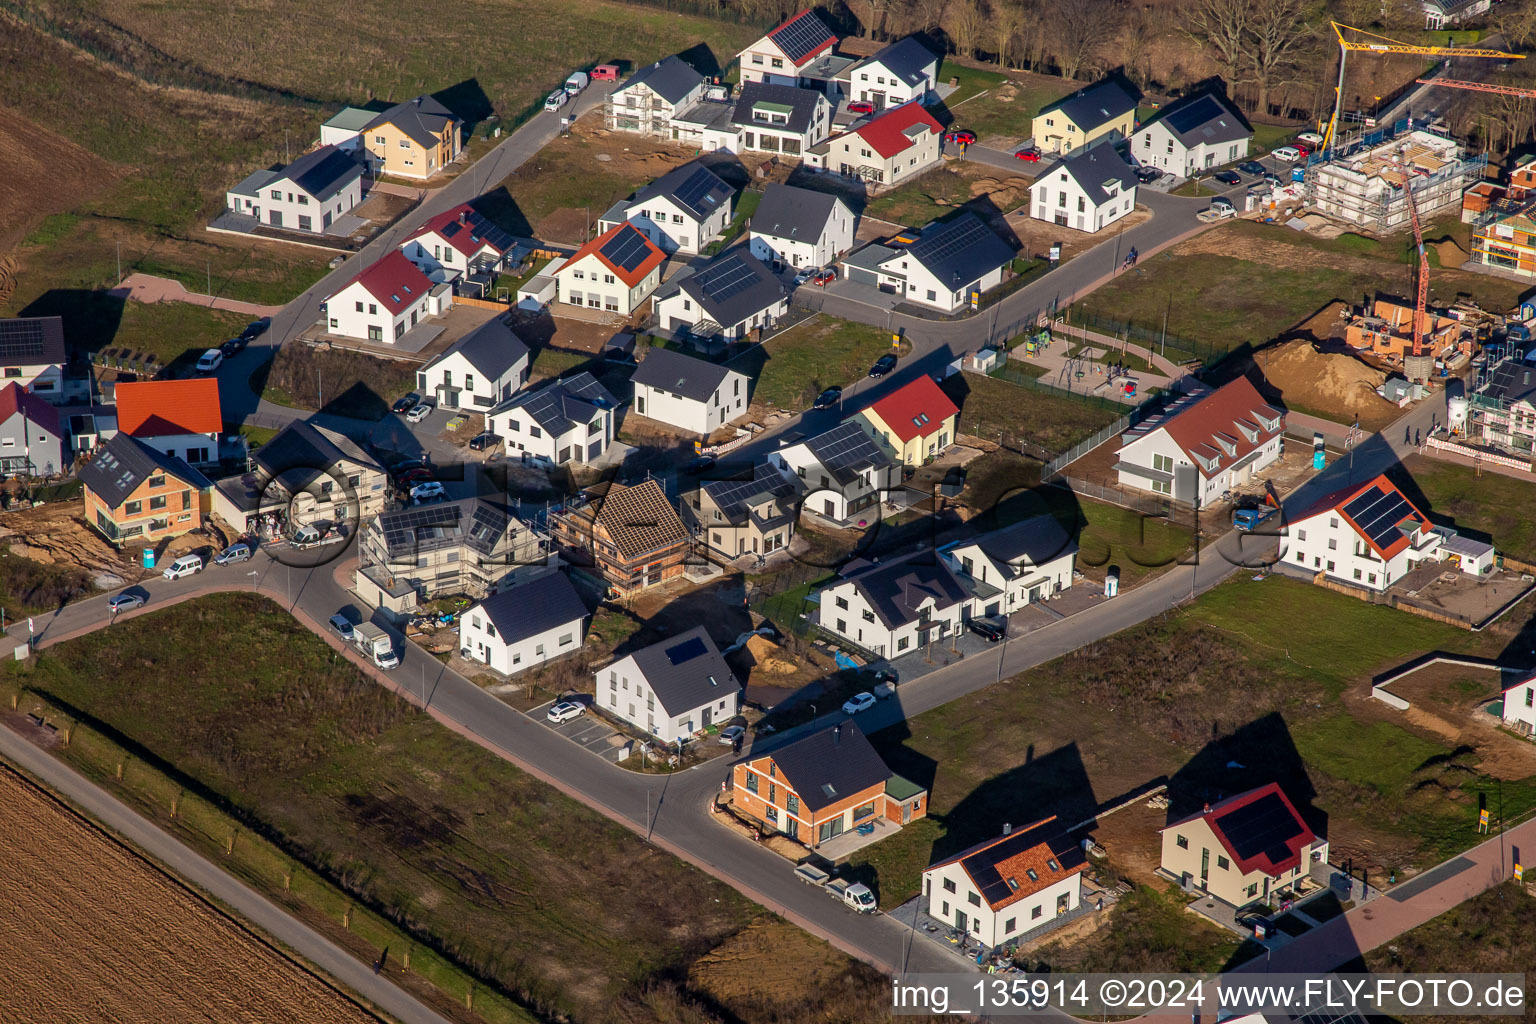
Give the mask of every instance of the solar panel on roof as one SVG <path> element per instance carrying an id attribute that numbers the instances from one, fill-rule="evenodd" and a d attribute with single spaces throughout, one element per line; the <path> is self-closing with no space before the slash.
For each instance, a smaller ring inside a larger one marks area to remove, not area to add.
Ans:
<path id="1" fill-rule="evenodd" d="M 629 226 L 628 230 L 622 230 L 600 248 L 601 254 L 609 263 L 626 271 L 632 271 L 645 261 L 649 253 L 647 242 L 637 229 Z"/>
<path id="2" fill-rule="evenodd" d="M 40 357 L 44 350 L 43 320 L 0 320 L 0 357 L 9 362 L 16 362 L 31 357 Z"/>
<path id="3" fill-rule="evenodd" d="M 773 41 L 790 59 L 797 62 L 812 52 L 827 39 L 827 31 L 814 14 L 808 14 L 790 23 L 782 26 L 771 34 Z"/>
<path id="4" fill-rule="evenodd" d="M 674 192 L 674 197 L 682 204 L 693 210 L 699 210 L 705 206 L 713 207 L 717 201 L 711 193 L 714 189 L 718 180 L 715 175 L 706 168 L 700 167 Z"/>
<path id="5" fill-rule="evenodd" d="M 1412 505 L 1400 494 L 1395 491 L 1385 491 L 1379 486 L 1374 486 L 1347 504 L 1343 510 L 1371 541 L 1381 547 L 1386 547 L 1395 539 L 1393 535 L 1401 522 L 1415 515 Z"/>
<path id="6" fill-rule="evenodd" d="M 1227 838 L 1238 858 L 1245 860 L 1264 853 L 1274 862 L 1284 861 L 1290 852 L 1287 842 L 1301 834 L 1302 829 L 1277 793 L 1271 792 L 1261 798 L 1218 817 L 1215 824 Z"/>
<path id="7" fill-rule="evenodd" d="M 737 255 L 729 259 L 721 262 L 697 275 L 700 288 L 711 301 L 722 304 L 731 298 L 755 284 L 758 279 L 756 274 L 746 262 Z"/>
<path id="8" fill-rule="evenodd" d="M 851 422 L 822 436 L 814 450 L 821 462 L 835 472 L 853 471 L 884 462 L 883 453 L 868 434 Z"/>
<path id="9" fill-rule="evenodd" d="M 664 653 L 671 665 L 676 666 L 683 664 L 707 653 L 707 649 L 701 637 L 694 636 L 681 643 L 665 649 Z"/>

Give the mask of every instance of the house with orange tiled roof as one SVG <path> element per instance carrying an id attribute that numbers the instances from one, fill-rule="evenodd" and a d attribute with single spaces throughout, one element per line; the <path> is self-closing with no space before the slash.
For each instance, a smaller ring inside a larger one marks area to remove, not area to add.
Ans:
<path id="1" fill-rule="evenodd" d="M 959 409 L 929 376 L 924 374 L 855 414 L 854 420 L 869 434 L 889 447 L 904 465 L 914 467 L 923 465 L 944 452 L 955 439 Z"/>
<path id="2" fill-rule="evenodd" d="M 847 178 L 880 187 L 891 186 L 923 173 L 940 161 L 941 124 L 916 99 L 900 106 L 892 107 L 849 130 L 813 147 L 806 156 L 809 165 L 826 169 Z"/>
<path id="3" fill-rule="evenodd" d="M 196 467 L 219 462 L 219 442 L 223 426 L 217 378 L 207 377 L 176 380 L 157 380 L 117 384 L 115 391 L 119 432 L 128 434 L 167 455 L 177 457 Z"/>
<path id="4" fill-rule="evenodd" d="M 1005 824 L 999 836 L 929 866 L 922 877 L 928 915 L 960 931 L 987 947 L 994 947 L 1015 942 L 1054 923 L 1080 908 L 1083 876 L 1087 863 L 1083 852 L 1054 815 L 1017 830 Z"/>
<path id="5" fill-rule="evenodd" d="M 1198 889 L 1236 908 L 1264 900 L 1308 874 L 1312 863 L 1327 864 L 1328 842 L 1313 831 L 1277 783 L 1271 783 L 1204 807 L 1201 812 L 1173 822 L 1162 830 L 1162 853 L 1159 873 L 1176 881 L 1186 889 Z"/>
<path id="6" fill-rule="evenodd" d="M 690 534 L 677 511 L 657 481 L 649 479 L 630 487 L 615 482 L 602 494 L 549 515 L 550 531 L 555 542 L 570 563 L 599 571 L 615 595 L 627 595 L 683 576 Z"/>
<path id="7" fill-rule="evenodd" d="M 558 302 L 627 316 L 641 306 L 660 283 L 665 253 L 629 220 L 602 233 L 581 247 L 554 273 Z"/>
<path id="8" fill-rule="evenodd" d="M 394 344 L 427 318 L 442 313 L 452 305 L 453 291 L 448 283 L 434 284 L 400 249 L 394 249 L 366 268 L 326 300 L 323 309 L 329 333 L 381 343 Z"/>

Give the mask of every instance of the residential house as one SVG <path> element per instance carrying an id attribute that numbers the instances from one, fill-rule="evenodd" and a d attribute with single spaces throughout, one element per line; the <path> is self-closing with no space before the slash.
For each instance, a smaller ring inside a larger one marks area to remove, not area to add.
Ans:
<path id="1" fill-rule="evenodd" d="M 1140 166 L 1151 166 L 1178 177 L 1191 177 L 1221 165 L 1232 163 L 1247 158 L 1252 130 L 1243 117 L 1220 94 L 1205 92 L 1165 107 L 1156 117 L 1137 128 L 1132 138 L 1131 154 Z"/>
<path id="2" fill-rule="evenodd" d="M 1528 677 L 1504 687 L 1501 708 L 1502 721 L 1510 728 L 1532 739 L 1536 739 L 1536 677 Z"/>
<path id="3" fill-rule="evenodd" d="M 847 71 L 848 91 L 850 101 L 872 103 L 877 110 L 913 102 L 927 103 L 937 85 L 940 57 L 931 52 L 916 36 L 909 36 L 887 46 L 868 59 L 854 66 Z"/>
<path id="4" fill-rule="evenodd" d="M 627 221 L 603 232 L 576 251 L 555 273 L 558 301 L 628 316 L 641 306 L 660 283 L 665 254 L 633 224 Z"/>
<path id="5" fill-rule="evenodd" d="M 494 408 L 487 414 L 486 429 L 502 439 L 509 457 L 516 451 L 523 460 L 536 459 L 556 466 L 595 461 L 607 451 L 615 435 L 614 415 L 619 402 L 589 373 L 584 371 L 568 377 L 553 380 L 535 389 L 519 393 Z"/>
<path id="6" fill-rule="evenodd" d="M 502 316 L 497 316 L 469 332 L 417 371 L 417 391 L 431 397 L 444 409 L 465 409 L 484 412 L 512 397 L 529 379 L 530 350 Z"/>
<path id="7" fill-rule="evenodd" d="M 582 649 L 588 608 L 564 571 L 545 569 L 529 573 L 525 570 L 516 574 L 494 593 L 462 612 L 459 618 L 459 645 L 461 655 L 467 660 L 479 662 L 504 675 L 512 675 L 544 665 L 550 660 Z"/>
<path id="8" fill-rule="evenodd" d="M 857 413 L 854 418 L 864 429 L 891 449 L 902 464 L 911 467 L 921 466 L 944 452 L 956 438 L 959 409 L 928 375 L 924 374 Z"/>
<path id="9" fill-rule="evenodd" d="M 324 146 L 328 145 L 357 154 L 360 161 L 367 161 L 370 171 L 378 161 L 363 144 L 362 132 L 378 115 L 377 111 L 357 107 L 347 106 L 320 126 L 320 143 Z"/>
<path id="10" fill-rule="evenodd" d="M 401 340 L 406 333 L 428 317 L 440 314 L 452 305 L 452 291 L 448 284 L 434 285 L 400 250 L 394 249 L 365 269 L 325 301 L 324 312 L 330 333 L 347 337 L 392 344 Z"/>
<path id="11" fill-rule="evenodd" d="M 898 238 L 894 244 L 866 246 L 843 262 L 849 280 L 870 284 L 903 297 L 907 301 L 951 314 L 966 305 L 979 306 L 980 296 L 1003 281 L 1004 270 L 1015 257 L 1015 251 L 974 213 L 967 211 L 949 220 L 929 223 L 910 244 Z"/>
<path id="12" fill-rule="evenodd" d="M 220 457 L 219 444 L 224 427 L 219 396 L 218 379 L 211 377 L 156 381 L 120 382 L 115 386 L 118 431 L 130 434 L 160 451 L 199 467 L 218 463 Z"/>
<path id="13" fill-rule="evenodd" d="M 687 432 L 706 436 L 745 413 L 750 381 L 746 375 L 721 365 L 694 358 L 671 350 L 652 347 L 630 378 L 634 388 L 633 409 L 638 414 Z"/>
<path id="14" fill-rule="evenodd" d="M 624 656 L 594 673 L 596 707 L 665 743 L 679 743 L 712 726 L 724 726 L 740 713 L 742 687 L 731 671 L 703 625 Z"/>
<path id="15" fill-rule="evenodd" d="M 615 203 L 598 221 L 599 234 L 629 221 L 665 253 L 697 254 L 725 232 L 730 223 L 734 189 L 706 166 L 693 162 L 677 168 L 638 191 L 632 198 Z"/>
<path id="16" fill-rule="evenodd" d="M 1074 152 L 1044 169 L 1030 188 L 1030 213 L 1033 218 L 1091 233 L 1099 231 L 1134 211 L 1137 193 L 1137 180 L 1131 167 L 1113 146 L 1097 146 Z"/>
<path id="17" fill-rule="evenodd" d="M 435 283 L 448 282 L 458 285 L 470 278 L 485 279 L 507 267 L 508 257 L 517 253 L 517 244 L 513 236 L 464 202 L 431 218 L 404 241 L 399 247 L 410 261 Z"/>
<path id="18" fill-rule="evenodd" d="M 797 489 L 769 464 L 757 463 L 740 478 L 707 479 L 700 482 L 694 490 L 683 492 L 681 508 L 690 530 L 701 540 L 706 556 L 728 562 L 749 553 L 762 557 L 787 547 L 794 534 L 798 510 Z"/>
<path id="19" fill-rule="evenodd" d="M 1045 513 L 941 548 L 944 559 L 966 582 L 975 596 L 973 613 L 985 617 L 1008 615 L 1027 605 L 1054 598 L 1072 585 L 1078 543 L 1054 516 Z"/>
<path id="20" fill-rule="evenodd" d="M 1032 141 L 1040 151 L 1048 153 L 1066 153 L 1091 146 L 1100 141 L 1117 143 L 1131 136 L 1134 129 L 1138 96 L 1119 78 L 1110 78 L 1042 107 L 1032 122 Z"/>
<path id="21" fill-rule="evenodd" d="M 1529 278 L 1536 277 L 1536 199 L 1514 200 L 1493 200 L 1472 219 L 1471 258 L 1478 263 Z M 1479 187 L 1489 186 L 1484 182 Z"/>
<path id="22" fill-rule="evenodd" d="M 835 136 L 813 148 L 807 157 L 807 163 L 876 188 L 892 186 L 924 173 L 941 161 L 940 146 L 943 128 L 919 101 L 913 100 L 901 106 L 889 108 L 844 133 Z"/>
<path id="23" fill-rule="evenodd" d="M 431 96 L 423 95 L 400 103 L 377 115 L 360 132 L 364 147 L 377 159 L 380 173 L 409 178 L 422 179 L 432 177 L 461 154 L 463 143 L 462 134 L 463 122 L 442 104 Z"/>
<path id="24" fill-rule="evenodd" d="M 1123 433 L 1114 468 L 1121 486 L 1162 494 L 1180 502 L 1206 506 L 1224 494 L 1254 480 L 1281 456 L 1285 411 L 1267 404 L 1247 377 L 1240 377 L 1216 390 L 1180 396 L 1161 412 L 1138 423 Z"/>
<path id="25" fill-rule="evenodd" d="M 62 320 L 60 316 L 0 318 L 0 384 L 14 382 L 52 402 L 63 401 L 63 369 L 67 359 Z"/>
<path id="26" fill-rule="evenodd" d="M 676 56 L 669 56 L 662 60 L 639 70 L 611 94 L 606 106 L 606 124 L 610 130 L 635 132 L 666 138 L 676 138 L 672 122 L 676 116 L 701 101 L 705 96 L 706 78 Z"/>
<path id="27" fill-rule="evenodd" d="M 762 828 L 783 834 L 814 850 L 858 826 L 882 821 L 900 826 L 927 816 L 927 790 L 891 771 L 853 720 L 828 726 L 766 754 L 751 757 L 732 766 L 732 800 L 734 808 L 757 821 Z"/>
<path id="28" fill-rule="evenodd" d="M 223 519 L 238 530 L 259 531 L 272 535 L 304 525 L 353 527 L 382 513 L 388 493 L 388 476 L 383 466 L 357 443 L 342 434 L 303 420 L 292 421 L 253 453 L 254 472 L 219 481 L 213 492 L 214 506 Z"/>
<path id="29" fill-rule="evenodd" d="M 599 570 L 615 595 L 625 596 L 682 576 L 688 544 L 688 531 L 657 480 L 648 479 L 632 487 L 613 483 L 603 495 L 550 516 L 552 537 L 561 548 Z"/>
<path id="30" fill-rule="evenodd" d="M 817 625 L 829 635 L 880 658 L 895 659 L 963 632 L 972 617 L 973 590 L 948 562 L 929 550 L 895 560 L 872 564 L 859 559 L 844 566 L 838 579 L 818 591 Z"/>
<path id="31" fill-rule="evenodd" d="M 445 595 L 464 595 L 478 599 L 491 591 L 499 580 L 521 567 L 545 565 L 550 559 L 548 538 L 501 503 L 477 497 L 448 502 L 405 507 L 381 512 L 363 528 L 359 543 L 359 571 L 380 588 L 410 587 L 421 602 Z M 382 604 L 363 593 L 369 604 Z"/>
<path id="32" fill-rule="evenodd" d="M 681 270 L 655 293 L 653 307 L 657 324 L 663 328 L 702 342 L 719 341 L 731 342 L 745 338 L 754 331 L 768 328 L 789 311 L 789 290 L 766 265 L 743 246 L 730 249 L 705 263 Z"/>
<path id="33" fill-rule="evenodd" d="M 1487 14 L 1492 6 L 1492 0 L 1419 0 L 1419 5 L 1424 17 L 1426 30 L 1437 30 L 1447 28 Z"/>
<path id="34" fill-rule="evenodd" d="M 1420 563 L 1450 561 L 1463 572 L 1478 576 L 1494 571 L 1495 553 L 1491 545 L 1463 537 L 1450 528 L 1438 526 L 1383 474 L 1364 484 L 1352 485 L 1321 497 L 1285 525 L 1281 556 L 1285 562 L 1318 574 L 1379 593 L 1387 590 Z"/>
<path id="35" fill-rule="evenodd" d="M 1471 395 L 1468 412 L 1467 435 L 1471 439 L 1502 448 L 1527 459 L 1536 448 L 1536 366 L 1521 360 L 1507 359 L 1496 365 L 1489 379 Z"/>
<path id="36" fill-rule="evenodd" d="M 824 94 L 787 85 L 753 83 L 742 86 L 729 122 L 736 139 L 733 150 L 779 153 L 791 157 L 800 157 L 828 137 L 830 128 L 832 108 Z"/>
<path id="37" fill-rule="evenodd" d="M 1272 783 L 1206 806 L 1203 811 L 1173 823 L 1161 830 L 1162 842 L 1161 872 L 1188 889 L 1197 889 L 1236 908 L 1267 900 L 1275 893 L 1308 874 L 1312 863 L 1326 864 L 1328 844 L 1309 827 L 1277 783 Z"/>
<path id="38" fill-rule="evenodd" d="M 233 212 L 250 217 L 270 227 L 315 234 L 326 234 L 335 221 L 362 202 L 364 166 L 356 153 L 327 144 L 305 154 L 281 170 L 262 170 L 252 173 L 226 194 L 226 205 Z"/>
<path id="39" fill-rule="evenodd" d="M 179 459 L 162 453 L 124 432 L 99 447 L 79 472 L 85 520 L 115 546 L 131 543 L 153 546 L 160 541 L 200 529 L 206 510 L 203 496 L 212 486 L 202 474 Z"/>
<path id="40" fill-rule="evenodd" d="M 0 476 L 51 476 L 66 472 L 70 466 L 70 454 L 65 444 L 58 411 L 45 399 L 29 391 L 14 380 L 0 388 Z"/>
<path id="41" fill-rule="evenodd" d="M 843 199 L 835 195 L 777 183 L 769 183 L 749 225 L 749 248 L 754 256 L 766 263 L 810 268 L 830 265 L 838 257 L 852 248 L 858 218 Z"/>
<path id="42" fill-rule="evenodd" d="M 791 86 L 799 86 L 800 70 L 813 62 L 814 58 L 829 53 L 839 39 L 816 9 L 806 9 L 794 15 L 740 52 L 738 58 L 742 83 L 764 83 Z"/>
<path id="43" fill-rule="evenodd" d="M 1078 908 L 1082 900 L 1082 876 L 1088 865 L 1083 849 L 1066 833 L 1063 824 L 1054 815 L 1017 830 L 1005 824 L 1000 835 L 929 866 L 923 873 L 923 891 L 929 915 L 990 948 L 1012 942 Z"/>
<path id="44" fill-rule="evenodd" d="M 805 491 L 801 507 L 838 525 L 853 526 L 861 518 L 878 517 L 878 505 L 901 485 L 902 467 L 892 454 L 856 423 L 849 421 L 805 441 L 791 442 L 768 456 L 770 462 Z"/>

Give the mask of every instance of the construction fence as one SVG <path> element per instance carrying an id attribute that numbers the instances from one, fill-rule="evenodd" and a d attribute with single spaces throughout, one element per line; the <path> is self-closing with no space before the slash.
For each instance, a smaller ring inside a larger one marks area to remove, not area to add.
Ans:
<path id="1" fill-rule="evenodd" d="M 1047 481 L 1049 485 L 1068 488 L 1077 496 L 1092 499 L 1125 508 L 1141 514 L 1155 516 L 1169 516 L 1174 506 L 1168 498 L 1139 490 L 1131 490 L 1114 485 L 1061 474 Z"/>

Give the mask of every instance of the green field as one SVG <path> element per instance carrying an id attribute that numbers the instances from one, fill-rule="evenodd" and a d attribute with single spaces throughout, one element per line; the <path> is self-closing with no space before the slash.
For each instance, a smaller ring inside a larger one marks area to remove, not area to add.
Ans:
<path id="1" fill-rule="evenodd" d="M 940 66 L 938 80 L 940 84 L 947 84 L 951 78 L 956 79 L 957 88 L 945 100 L 945 105 L 952 109 L 957 105 L 984 91 L 996 88 L 1008 79 L 999 72 L 964 65 L 953 61 L 946 61 Z"/>
<path id="2" fill-rule="evenodd" d="M 865 216 L 919 228 L 935 219 L 952 214 L 971 199 L 970 177 L 946 165 L 937 167 L 888 191 L 882 193 L 870 201 L 863 212 Z"/>
<path id="3" fill-rule="evenodd" d="M 1414 455 L 1389 474 L 1417 502 L 1422 497 L 1421 505 L 1436 523 L 1456 527 L 1479 539 L 1490 539 L 1498 551 L 1524 561 L 1536 561 L 1536 523 L 1529 514 L 1532 500 L 1536 495 L 1536 482 L 1489 472 L 1478 474 L 1474 468 Z"/>
<path id="4" fill-rule="evenodd" d="M 284 345 L 271 361 L 258 368 L 249 379 L 253 393 L 269 401 L 294 408 L 319 411 L 362 420 L 378 421 L 386 415 L 392 402 L 414 388 L 416 380 L 415 365 L 400 361 L 385 359 L 342 349 L 321 350 L 306 344 Z"/>
<path id="5" fill-rule="evenodd" d="M 1085 401 L 1062 394 L 1026 388 L 996 377 L 969 373 L 949 378 L 944 385 L 962 411 L 958 429 L 962 432 L 1016 446 L 1026 442 L 1052 453 L 1064 451 L 1117 419 L 1125 410 L 1106 403 Z"/>
<path id="6" fill-rule="evenodd" d="M 984 145 L 999 138 L 1017 142 L 1029 137 L 1033 129 L 1033 119 L 1042 107 L 1073 92 L 1080 85 L 1063 79 L 1038 75 L 1025 75 L 1006 84 L 999 83 L 991 87 L 989 92 L 963 103 L 957 110 L 952 97 L 948 103 L 955 117 L 955 124 L 975 131 Z"/>
<path id="7" fill-rule="evenodd" d="M 823 389 L 833 385 L 844 385 L 866 374 L 874 361 L 890 350 L 889 335 L 881 328 L 819 315 L 776 336 L 736 358 L 729 365 L 757 378 L 751 398 L 752 402 L 787 410 L 806 409 Z"/>

